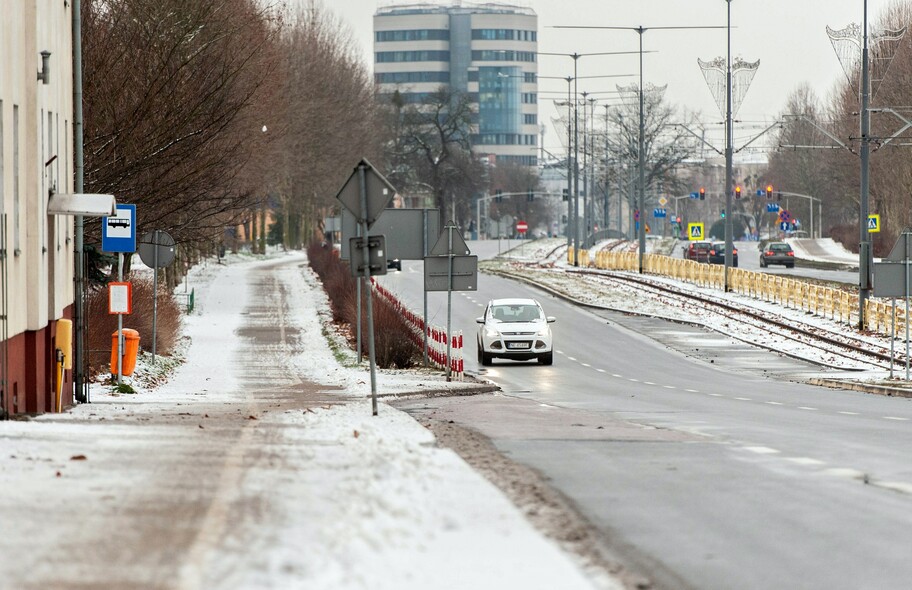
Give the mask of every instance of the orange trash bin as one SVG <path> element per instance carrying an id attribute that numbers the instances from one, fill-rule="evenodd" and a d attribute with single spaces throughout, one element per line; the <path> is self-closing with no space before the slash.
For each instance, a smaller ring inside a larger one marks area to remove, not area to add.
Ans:
<path id="1" fill-rule="evenodd" d="M 131 376 L 135 368 L 137 359 L 140 339 L 139 334 L 137 330 L 126 328 L 122 330 L 124 339 L 124 346 L 123 357 L 121 363 L 121 371 L 122 375 Z M 118 341 L 118 333 L 115 331 L 112 335 L 111 370 L 112 375 L 117 376 L 117 363 L 119 350 Z"/>

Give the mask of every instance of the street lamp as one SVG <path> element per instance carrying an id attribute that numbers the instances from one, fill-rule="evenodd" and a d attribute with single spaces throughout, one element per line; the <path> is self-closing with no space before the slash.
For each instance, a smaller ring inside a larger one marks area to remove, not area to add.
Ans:
<path id="1" fill-rule="evenodd" d="M 572 214 L 573 222 L 573 237 L 574 257 L 573 262 L 574 266 L 579 266 L 578 256 L 575 254 L 579 249 L 579 225 L 578 221 L 579 211 L 579 196 L 578 135 L 578 109 L 574 108 L 573 120 L 574 130 L 574 142 L 573 151 L 574 155 L 573 170 L 573 210 Z M 546 55 L 572 57 L 574 64 L 574 71 L 572 79 L 574 88 L 573 91 L 574 97 L 578 96 L 578 86 L 577 63 L 580 57 L 603 55 L 610 55 L 631 54 L 636 52 L 601 52 L 580 54 L 578 53 L 559 53 L 539 52 L 538 55 Z"/>
<path id="2" fill-rule="evenodd" d="M 639 36 L 639 51 L 633 53 L 639 53 L 639 126 L 638 155 L 639 177 L 638 188 L 639 192 L 638 199 L 638 208 L 642 216 L 645 210 L 645 157 L 644 150 L 645 138 L 644 99 L 643 76 L 643 34 L 648 30 L 718 29 L 726 27 L 718 26 L 686 26 L 646 27 L 641 26 L 635 27 L 599 26 L 556 26 L 552 28 L 581 29 L 628 30 L 636 32 Z M 645 252 L 645 223 L 639 223 L 638 233 L 639 243 L 639 272 L 643 273 L 643 260 Z"/>

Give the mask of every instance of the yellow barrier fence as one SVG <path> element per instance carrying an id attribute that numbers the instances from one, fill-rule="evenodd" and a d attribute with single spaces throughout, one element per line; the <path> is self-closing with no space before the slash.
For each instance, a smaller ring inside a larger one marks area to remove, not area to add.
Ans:
<path id="1" fill-rule="evenodd" d="M 852 325 L 857 322 L 858 295 L 854 293 L 775 275 L 731 267 L 729 284 L 731 291 L 758 299 Z M 724 265 L 713 265 L 661 255 L 644 255 L 644 272 L 670 277 L 704 287 L 724 289 Z M 638 252 L 598 251 L 591 258 L 588 250 L 580 250 L 578 256 L 581 267 L 591 267 L 607 270 L 638 271 Z M 889 332 L 893 310 L 890 304 L 868 299 L 866 303 L 865 314 L 868 329 L 884 333 Z M 897 324 L 905 321 L 903 309 L 897 308 Z M 573 263 L 575 253 L 572 248 L 568 253 L 568 262 Z"/>

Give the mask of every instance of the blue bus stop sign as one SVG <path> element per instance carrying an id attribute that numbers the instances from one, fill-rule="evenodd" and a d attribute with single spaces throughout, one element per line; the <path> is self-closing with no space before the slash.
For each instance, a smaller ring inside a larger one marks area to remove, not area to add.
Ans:
<path id="1" fill-rule="evenodd" d="M 102 217 L 102 251 L 114 253 L 132 253 L 136 251 L 136 205 L 126 205 L 116 204 L 116 216 Z"/>

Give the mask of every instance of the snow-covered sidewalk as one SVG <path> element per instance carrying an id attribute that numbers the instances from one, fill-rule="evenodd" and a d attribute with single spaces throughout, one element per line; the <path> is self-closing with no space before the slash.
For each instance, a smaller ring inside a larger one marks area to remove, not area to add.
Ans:
<path id="1" fill-rule="evenodd" d="M 620 587 L 602 575 L 584 572 L 580 564 L 533 528 L 503 494 L 451 451 L 437 446 L 432 434 L 409 416 L 381 402 L 378 417 L 371 416 L 369 373 L 365 365 L 355 366 L 326 342 L 326 297 L 301 254 L 269 260 L 239 261 L 196 268 L 190 280 L 196 291 L 197 310 L 186 318 L 186 360 L 165 385 L 152 389 L 139 386 L 137 395 L 118 395 L 94 385 L 91 404 L 80 405 L 63 415 L 45 415 L 33 420 L 0 422 L 0 512 L 2 519 L 0 578 L 12 587 L 110 587 L 374 589 L 483 588 L 562 589 Z M 256 359 L 237 360 L 252 351 L 241 349 L 256 306 L 270 305 L 269 328 L 281 334 L 275 346 L 261 349 L 262 365 L 275 364 L 276 373 L 256 371 Z M 444 381 L 438 372 L 380 372 L 377 387 L 383 393 L 466 386 Z M 322 402 L 308 405 L 273 395 L 269 387 L 285 388 L 304 381 Z M 269 301 L 264 301 L 249 277 L 256 273 L 270 273 Z M 139 519 L 130 506 L 153 512 Z M 51 505 L 58 515 L 47 517 Z"/>

